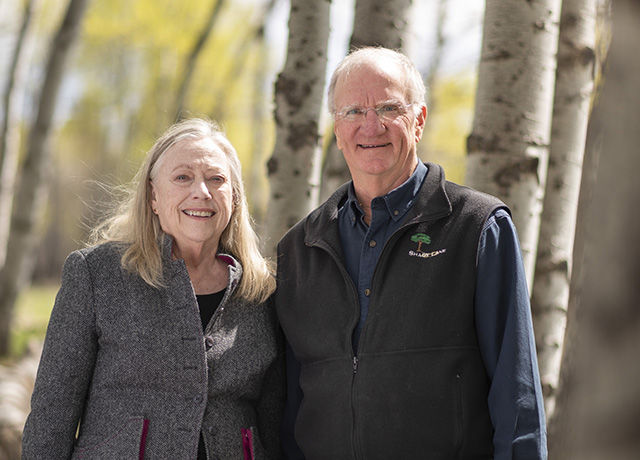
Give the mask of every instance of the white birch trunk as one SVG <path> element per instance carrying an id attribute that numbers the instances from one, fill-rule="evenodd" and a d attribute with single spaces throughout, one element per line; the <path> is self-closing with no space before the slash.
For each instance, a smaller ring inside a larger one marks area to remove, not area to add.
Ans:
<path id="1" fill-rule="evenodd" d="M 176 100 L 176 119 L 180 120 L 186 117 L 184 113 L 187 102 L 187 95 L 193 76 L 198 59 L 206 44 L 213 30 L 214 26 L 218 19 L 221 10 L 226 0 L 215 0 L 215 3 L 203 28 L 198 35 L 196 40 L 185 62 Z"/>
<path id="2" fill-rule="evenodd" d="M 37 240 L 36 228 L 46 203 L 46 193 L 51 160 L 51 152 L 47 145 L 49 140 L 53 115 L 64 70 L 71 47 L 77 36 L 88 0 L 70 0 L 63 23 L 60 27 L 51 47 L 46 73 L 40 96 L 36 120 L 30 132 L 25 160 L 21 173 L 21 177 L 15 194 L 8 247 L 5 267 L 0 274 L 0 356 L 6 355 L 9 350 L 9 339 L 16 297 L 28 279 L 33 267 L 34 247 Z"/>
<path id="3" fill-rule="evenodd" d="M 598 95 L 592 116 L 598 123 L 590 123 L 588 137 L 596 141 L 599 158 L 592 162 L 589 148 L 582 181 L 593 186 L 586 194 L 582 186 L 580 198 L 574 270 L 559 390 L 555 414 L 549 426 L 549 458 L 566 460 L 637 459 L 640 448 L 638 425 L 640 417 L 640 317 L 638 306 L 640 295 L 640 215 L 638 211 L 640 157 L 637 150 L 640 143 L 640 93 L 636 90 L 640 77 L 640 4 L 634 0 L 617 0 L 612 3 L 613 12 L 612 42 L 607 56 L 602 92 Z"/>
<path id="4" fill-rule="evenodd" d="M 320 122 L 325 81 L 331 2 L 327 0 L 291 0 L 288 48 L 286 62 L 283 70 L 278 76 L 275 87 L 275 102 L 276 142 L 273 154 L 267 163 L 271 189 L 267 221 L 267 253 L 274 256 L 277 243 L 287 230 L 318 205 L 321 153 Z"/>
<path id="5" fill-rule="evenodd" d="M 551 136 L 549 165 L 532 295 L 532 307 L 539 365 L 545 400 L 546 417 L 551 417 L 555 404 L 555 392 L 558 382 L 569 295 L 572 255 L 576 223 L 576 217 L 591 96 L 593 89 L 595 69 L 596 0 L 564 0 L 562 5 L 552 129 Z"/>
<path id="6" fill-rule="evenodd" d="M 499 197 L 511 208 L 521 242 L 529 289 L 532 285 L 548 156 L 556 62 L 560 0 L 523 1 L 519 0 L 487 0 L 486 6 L 473 129 L 468 141 L 467 185 Z"/>
<path id="7" fill-rule="evenodd" d="M 2 126 L 0 128 L 0 267 L 4 267 L 9 234 L 11 213 L 14 194 L 15 181 L 18 171 L 18 160 L 20 152 L 21 139 L 20 132 L 23 108 L 23 102 L 28 64 L 33 52 L 35 34 L 33 30 L 34 17 L 39 5 L 39 0 L 30 0 L 24 5 L 23 19 L 14 50 L 8 79 L 4 94 Z"/>
<path id="8" fill-rule="evenodd" d="M 408 28 L 408 15 L 411 8 L 412 0 L 356 0 L 355 6 L 354 27 L 350 43 L 351 48 L 358 48 L 364 46 L 381 46 L 393 49 L 402 49 L 404 36 Z"/>
<path id="9" fill-rule="evenodd" d="M 409 27 L 408 18 L 411 10 L 412 0 L 386 0 L 382 2 L 378 0 L 356 0 L 355 6 L 354 25 L 349 48 L 354 49 L 366 46 L 381 46 L 392 49 L 402 49 L 404 39 Z M 340 186 L 351 179 L 347 165 L 341 152 L 337 147 L 335 137 L 332 133 L 331 139 L 328 144 L 323 167 L 321 189 L 321 200 L 323 201 Z"/>

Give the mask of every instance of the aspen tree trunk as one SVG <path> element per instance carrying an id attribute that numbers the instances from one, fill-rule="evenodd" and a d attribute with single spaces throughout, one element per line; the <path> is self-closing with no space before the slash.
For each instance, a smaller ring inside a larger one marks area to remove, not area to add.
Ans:
<path id="1" fill-rule="evenodd" d="M 354 25 L 349 48 L 354 49 L 366 46 L 380 46 L 392 49 L 402 49 L 404 37 L 409 25 L 408 16 L 411 10 L 412 0 L 356 0 L 355 6 Z M 352 179 L 341 151 L 337 148 L 335 135 L 332 135 L 327 148 L 323 168 L 320 200 L 323 201 L 331 195 L 338 187 Z"/>
<path id="2" fill-rule="evenodd" d="M 176 102 L 176 118 L 179 120 L 184 118 L 184 113 L 186 101 L 187 93 L 191 82 L 198 58 L 205 46 L 217 20 L 225 0 L 214 0 L 214 4 L 207 20 L 202 30 L 199 34 L 187 58 L 184 66 L 183 73 L 179 86 Z"/>
<path id="3" fill-rule="evenodd" d="M 251 133 L 253 142 L 252 159 L 248 166 L 249 186 L 247 191 L 251 207 L 251 214 L 259 230 L 264 225 L 268 200 L 268 184 L 266 184 L 264 164 L 268 155 L 266 125 L 271 116 L 270 105 L 270 99 L 268 95 L 269 77 L 266 73 L 267 66 L 268 48 L 263 35 L 261 35 L 258 45 L 259 50 L 256 65 L 257 72 L 252 90 L 252 116 L 253 128 Z"/>
<path id="4" fill-rule="evenodd" d="M 437 15 L 437 20 L 435 32 L 435 49 L 434 49 L 427 74 L 425 78 L 425 84 L 427 88 L 427 94 L 432 94 L 432 89 L 435 85 L 437 79 L 437 75 L 440 69 L 444 52 L 446 40 L 444 32 L 444 29 L 448 14 L 449 7 L 448 0 L 438 0 L 436 15 Z M 421 145 L 425 146 L 429 144 L 433 134 L 433 123 L 427 122 L 423 131 Z M 437 113 L 437 101 L 432 98 L 428 98 L 428 109 L 429 113 Z M 426 157 L 428 153 L 423 149 L 419 149 L 419 155 Z"/>
<path id="5" fill-rule="evenodd" d="M 32 55 L 35 35 L 33 31 L 33 20 L 40 0 L 28 0 L 24 6 L 23 19 L 12 57 L 6 86 L 4 90 L 4 97 L 2 110 L 4 114 L 0 128 L 0 268 L 4 266 L 10 227 L 10 219 L 14 194 L 15 180 L 18 170 L 18 161 L 21 143 L 20 132 L 20 124 L 23 118 L 22 109 L 28 63 Z"/>
<path id="6" fill-rule="evenodd" d="M 34 248 L 37 237 L 36 227 L 45 205 L 48 179 L 47 174 L 50 169 L 51 153 L 48 145 L 54 111 L 65 66 L 71 47 L 77 36 L 88 0 L 70 0 L 64 19 L 51 46 L 46 73 L 39 100 L 37 117 L 29 135 L 27 151 L 19 182 L 15 194 L 8 247 L 5 267 L 0 274 L 0 357 L 9 353 L 9 341 L 15 301 L 19 292 L 30 276 L 34 261 Z"/>
<path id="7" fill-rule="evenodd" d="M 532 286 L 546 174 L 551 122 L 561 0 L 524 1 L 520 0 L 487 0 L 486 5 L 473 130 L 468 139 L 467 185 L 499 197 L 510 206 L 521 242 L 529 286 Z"/>
<path id="8" fill-rule="evenodd" d="M 269 208 L 267 218 L 267 253 L 272 256 L 279 240 L 290 227 L 318 205 L 321 153 L 319 121 L 321 116 L 327 57 L 331 0 L 291 0 L 287 57 L 283 71 L 278 76 L 275 86 L 275 103 L 276 141 L 274 151 L 267 165 L 271 188 Z"/>
<path id="9" fill-rule="evenodd" d="M 638 306 L 640 295 L 640 218 L 638 211 L 640 156 L 637 149 L 640 144 L 640 95 L 637 90 L 640 73 L 640 5 L 634 0 L 616 0 L 612 3 L 613 15 L 612 42 L 608 53 L 602 92 L 596 100 L 588 135 L 598 150 L 589 170 L 586 161 L 591 159 L 591 146 L 587 151 L 583 182 L 593 184 L 589 194 L 581 191 L 567 331 L 556 410 L 549 426 L 550 458 L 568 460 L 637 459 L 640 448 L 638 429 L 640 417 L 640 316 Z"/>
<path id="10" fill-rule="evenodd" d="M 566 312 L 568 304 L 577 208 L 591 96 L 593 89 L 595 69 L 596 11 L 597 0 L 564 0 L 562 6 L 551 139 L 549 155 L 549 164 L 532 294 L 532 307 L 539 365 L 545 400 L 546 417 L 550 417 L 554 409 L 566 320 Z"/>
<path id="11" fill-rule="evenodd" d="M 413 0 L 386 0 L 382 2 L 378 0 L 356 0 L 355 6 L 354 27 L 350 43 L 351 48 L 359 48 L 365 46 L 381 46 L 393 49 L 401 49 L 403 45 L 403 39 L 408 26 L 408 16 Z"/>

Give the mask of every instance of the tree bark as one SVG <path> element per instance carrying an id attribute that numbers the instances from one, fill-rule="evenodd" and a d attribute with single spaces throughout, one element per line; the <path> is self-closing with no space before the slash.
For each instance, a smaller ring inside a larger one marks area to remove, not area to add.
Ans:
<path id="1" fill-rule="evenodd" d="M 549 153 L 549 164 L 532 294 L 532 308 L 539 364 L 547 418 L 553 413 L 560 366 L 569 295 L 572 257 L 581 174 L 591 97 L 593 90 L 595 67 L 596 25 L 596 0 L 564 0 L 562 5 L 551 139 Z"/>
<path id="2" fill-rule="evenodd" d="M 267 253 L 273 257 L 277 243 L 287 230 L 318 205 L 321 153 L 319 122 L 321 115 L 326 68 L 331 0 L 291 0 L 288 48 L 284 69 L 278 76 L 275 86 L 275 103 L 276 141 L 274 151 L 267 165 L 271 188 L 269 208 L 267 219 Z"/>
<path id="3" fill-rule="evenodd" d="M 356 0 L 355 6 L 354 27 L 350 43 L 351 48 L 359 48 L 365 46 L 381 46 L 393 49 L 402 49 L 404 36 L 408 26 L 408 15 L 413 0 L 386 0 L 382 2 L 378 0 Z"/>
<path id="4" fill-rule="evenodd" d="M 350 49 L 355 49 L 367 46 L 380 46 L 392 49 L 402 49 L 404 37 L 408 29 L 408 16 L 411 10 L 412 0 L 387 0 L 383 2 L 376 0 L 356 0 L 355 6 L 354 27 L 350 41 Z M 352 179 L 341 151 L 337 148 L 335 136 L 332 134 L 327 146 L 322 172 L 320 200 L 323 201 L 340 186 Z"/>
<path id="5" fill-rule="evenodd" d="M 468 160 L 466 181 L 469 186 L 502 198 L 510 207 L 520 237 L 529 286 L 532 285 L 547 167 L 558 40 L 558 27 L 561 0 L 524 1 L 520 0 L 487 0 L 486 5 L 473 130 L 467 141 Z"/>
<path id="6" fill-rule="evenodd" d="M 640 223 L 637 213 L 633 212 L 640 190 L 638 182 L 633 176 L 640 165 L 636 150 L 639 137 L 637 130 L 639 99 L 634 87 L 640 72 L 637 60 L 640 17 L 638 6 L 619 0 L 614 3 L 614 21 L 613 38 L 603 92 L 595 109 L 601 122 L 601 152 L 591 203 L 579 220 L 585 242 L 579 246 L 580 233 L 576 237 L 576 248 L 583 248 L 580 260 L 576 251 L 576 269 L 581 275 L 572 290 L 565 348 L 573 351 L 574 363 L 563 359 L 561 383 L 557 411 L 550 427 L 550 447 L 558 458 L 583 459 L 616 458 L 621 460 L 636 458 L 640 448 L 637 436 L 637 427 L 640 420 L 640 396 L 637 383 L 640 376 L 637 365 L 640 346 L 640 321 L 637 307 L 640 251 L 637 239 Z M 562 428 L 567 421 L 574 424 L 575 436 L 567 437 Z M 574 406 L 564 402 L 567 393 L 573 396 Z"/>
<path id="7" fill-rule="evenodd" d="M 46 73 L 39 100 L 37 117 L 29 135 L 27 151 L 15 195 L 5 267 L 0 274 L 0 356 L 6 356 L 9 352 L 9 342 L 14 306 L 17 295 L 29 278 L 34 263 L 34 247 L 36 243 L 36 227 L 45 205 L 49 166 L 51 161 L 51 152 L 47 144 L 49 140 L 54 111 L 64 70 L 71 47 L 77 36 L 88 0 L 70 0 L 64 19 L 51 46 Z"/>
<path id="8" fill-rule="evenodd" d="M 617 0 L 612 3 L 613 13 L 612 43 L 607 58 L 602 92 L 598 97 L 588 135 L 597 150 L 589 170 L 585 165 L 583 182 L 594 184 L 590 193 L 581 194 L 580 198 L 574 269 L 565 342 L 556 410 L 549 427 L 550 458 L 593 460 L 607 459 L 626 460 L 636 459 L 640 450 L 640 439 L 637 432 L 640 421 L 640 366 L 640 310 L 637 305 L 640 294 L 640 216 L 637 203 L 640 192 L 640 181 L 636 178 L 640 163 L 637 147 L 640 142 L 640 96 L 636 88 L 640 74 L 640 5 L 634 0 Z M 590 147 L 585 161 L 590 159 Z"/>
<path id="9" fill-rule="evenodd" d="M 34 33 L 33 29 L 34 17 L 39 5 L 39 0 L 28 0 L 24 6 L 23 19 L 14 50 L 9 70 L 9 75 L 4 93 L 3 108 L 4 115 L 0 129 L 0 267 L 4 267 L 10 226 L 10 219 L 14 194 L 15 180 L 18 170 L 18 160 L 20 153 L 21 140 L 20 135 L 20 125 L 23 118 L 22 110 L 28 64 L 33 52 Z"/>

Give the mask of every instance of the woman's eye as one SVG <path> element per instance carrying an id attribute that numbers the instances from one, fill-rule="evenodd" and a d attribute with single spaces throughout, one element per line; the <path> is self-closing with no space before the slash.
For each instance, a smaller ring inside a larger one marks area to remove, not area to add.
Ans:
<path id="1" fill-rule="evenodd" d="M 223 183 L 225 182 L 225 178 L 221 176 L 214 176 L 210 178 L 211 181 L 217 183 Z"/>
<path id="2" fill-rule="evenodd" d="M 186 175 L 183 174 L 176 176 L 175 180 L 180 181 L 184 181 L 189 179 L 190 178 Z"/>

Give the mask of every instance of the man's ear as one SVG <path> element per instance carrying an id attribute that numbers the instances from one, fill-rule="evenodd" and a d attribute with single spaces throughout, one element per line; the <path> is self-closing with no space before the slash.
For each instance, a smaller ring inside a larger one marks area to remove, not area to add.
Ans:
<path id="1" fill-rule="evenodd" d="M 420 112 L 416 116 L 415 139 L 416 143 L 420 141 L 423 134 L 424 129 L 428 113 L 427 106 L 422 104 Z"/>

